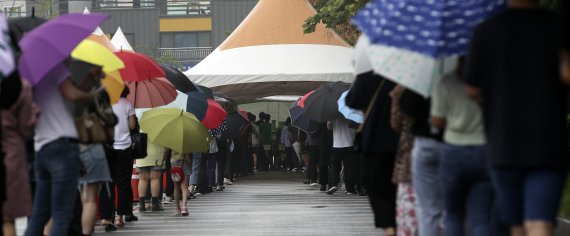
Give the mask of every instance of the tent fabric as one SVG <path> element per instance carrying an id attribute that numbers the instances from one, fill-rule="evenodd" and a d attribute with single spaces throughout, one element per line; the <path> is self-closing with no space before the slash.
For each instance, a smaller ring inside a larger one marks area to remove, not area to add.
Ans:
<path id="1" fill-rule="evenodd" d="M 351 83 L 354 77 L 352 63 L 353 49 L 336 34 L 322 25 L 317 26 L 315 33 L 303 34 L 302 27 L 304 21 L 316 12 L 306 0 L 260 0 L 254 9 L 230 36 L 213 52 L 197 65 L 184 73 L 194 82 L 210 88 L 217 92 L 221 92 L 240 101 L 249 101 L 262 97 L 284 95 L 302 95 L 325 83 L 340 81 Z"/>
<path id="2" fill-rule="evenodd" d="M 111 39 L 111 43 L 119 50 L 132 51 L 134 51 L 130 44 L 126 38 L 121 28 L 119 26 L 117 30 Z"/>
<path id="3" fill-rule="evenodd" d="M 91 33 L 94 35 L 100 36 L 104 35 L 104 33 L 100 27 L 98 27 Z M 87 7 L 86 6 L 83 12 L 83 14 L 91 14 L 91 13 Z"/>

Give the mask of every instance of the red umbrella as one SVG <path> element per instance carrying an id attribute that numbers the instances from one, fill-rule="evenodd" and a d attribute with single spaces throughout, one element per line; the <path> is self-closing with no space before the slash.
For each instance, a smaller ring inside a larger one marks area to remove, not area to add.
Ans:
<path id="1" fill-rule="evenodd" d="M 313 90 L 303 96 L 297 101 L 297 105 L 302 108 L 304 108 L 304 104 L 306 100 L 309 96 L 315 92 L 315 90 Z"/>
<path id="2" fill-rule="evenodd" d="M 139 82 L 125 81 L 125 85 L 129 86 L 130 93 L 127 97 L 128 100 L 131 101 L 135 108 L 152 108 L 165 105 L 170 103 L 176 99 L 177 93 L 175 87 L 166 80 L 162 78 L 155 78 L 153 79 L 147 79 Z"/>
<path id="3" fill-rule="evenodd" d="M 227 117 L 227 113 L 219 103 L 211 99 L 207 99 L 208 106 L 205 117 L 202 121 L 202 122 L 206 128 L 211 129 L 219 127 L 223 120 Z"/>
<path id="4" fill-rule="evenodd" d="M 239 107 L 238 112 L 245 120 L 249 121 L 249 119 L 248 112 L 240 108 Z"/>
<path id="5" fill-rule="evenodd" d="M 120 74 L 124 81 L 130 81 L 134 82 L 141 81 L 153 78 L 162 78 L 166 76 L 163 70 L 155 61 L 148 57 L 142 54 L 133 52 L 124 51 L 114 52 L 125 64 L 125 68 L 120 70 Z"/>

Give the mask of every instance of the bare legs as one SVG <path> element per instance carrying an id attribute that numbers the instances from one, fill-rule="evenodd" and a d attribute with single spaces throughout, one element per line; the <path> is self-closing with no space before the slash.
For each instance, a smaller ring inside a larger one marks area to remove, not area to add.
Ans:
<path id="1" fill-rule="evenodd" d="M 16 236 L 16 232 L 15 223 L 14 221 L 4 221 L 3 224 L 3 235 L 6 236 Z"/>
<path id="2" fill-rule="evenodd" d="M 88 184 L 82 189 L 81 194 L 81 198 L 83 206 L 82 217 L 82 232 L 84 235 L 88 235 L 92 234 L 94 226 L 96 219 L 96 215 L 97 207 L 96 198 L 98 194 L 100 183 L 91 183 L 93 184 Z"/>

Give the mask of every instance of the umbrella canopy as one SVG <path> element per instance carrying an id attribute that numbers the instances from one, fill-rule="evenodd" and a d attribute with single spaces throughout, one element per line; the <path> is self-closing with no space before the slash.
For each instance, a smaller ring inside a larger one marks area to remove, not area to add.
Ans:
<path id="1" fill-rule="evenodd" d="M 237 112 L 235 112 L 230 114 L 226 117 L 227 121 L 227 124 L 228 128 L 226 132 L 222 134 L 222 138 L 226 138 L 231 139 L 237 138 L 241 135 L 243 130 L 246 128 L 249 123 L 249 121 Z"/>
<path id="2" fill-rule="evenodd" d="M 303 112 L 303 108 L 298 105 L 298 102 L 295 102 L 291 107 L 289 110 L 289 114 L 291 119 L 291 124 L 307 133 L 312 133 L 317 131 L 319 127 L 320 124 L 314 120 L 305 116 Z"/>
<path id="3" fill-rule="evenodd" d="M 120 96 L 125 86 L 119 72 L 118 71 L 114 71 L 112 72 L 106 73 L 106 77 L 101 80 L 102 87 L 103 86 L 109 95 L 111 104 L 115 104 L 120 98 Z"/>
<path id="4" fill-rule="evenodd" d="M 308 97 L 312 95 L 315 91 L 316 90 L 313 90 L 311 91 L 300 98 L 299 99 L 297 102 L 298 106 L 302 108 L 304 107 L 304 104 Z"/>
<path id="5" fill-rule="evenodd" d="M 180 71 L 177 69 L 167 65 L 161 64 L 161 67 L 165 73 L 165 77 L 172 83 L 177 90 L 186 93 L 193 91 L 197 91 L 198 90 L 194 84 Z"/>
<path id="6" fill-rule="evenodd" d="M 138 82 L 127 81 L 125 85 L 129 87 L 130 93 L 126 98 L 132 103 L 135 108 L 152 108 L 165 105 L 170 103 L 176 99 L 177 93 L 175 89 L 169 82 L 164 79 L 158 78 L 153 79 L 149 79 Z"/>
<path id="7" fill-rule="evenodd" d="M 102 14 L 92 14 L 88 15 L 78 14 L 68 14 L 57 17 L 38 27 L 27 34 L 19 43 L 23 53 L 19 60 L 19 68 L 21 76 L 35 85 L 46 75 L 59 64 L 68 58 L 73 49 L 99 25 L 108 17 Z"/>
<path id="8" fill-rule="evenodd" d="M 47 20 L 42 18 L 36 17 L 33 15 L 29 17 L 13 18 L 12 18 L 8 20 L 10 30 L 10 34 L 13 40 L 17 42 L 19 42 L 24 36 L 27 33 L 46 22 L 47 22 Z"/>
<path id="9" fill-rule="evenodd" d="M 196 88 L 197 86 L 198 91 L 202 92 L 203 93 L 208 97 L 206 98 L 213 99 L 214 99 L 214 94 L 212 90 L 210 88 L 203 86 L 195 84 Z"/>
<path id="10" fill-rule="evenodd" d="M 474 0 L 452 1 L 401 0 L 397 1 L 391 0 L 372 0 L 352 19 L 357 28 L 370 38 L 372 43 L 402 48 L 434 57 L 442 57 L 462 54 L 466 53 L 473 28 L 488 17 L 493 15 L 505 8 L 507 0 Z"/>
<path id="11" fill-rule="evenodd" d="M 125 64 L 125 68 L 121 69 L 120 73 L 124 81 L 130 81 L 134 82 L 141 81 L 153 78 L 161 78 L 165 77 L 165 73 L 159 65 L 153 60 L 145 55 L 138 53 L 126 51 L 120 51 L 115 53 L 123 62 Z"/>
<path id="12" fill-rule="evenodd" d="M 342 82 L 337 82 L 329 84 L 322 85 L 309 96 L 305 100 L 303 108 L 304 114 L 308 117 L 315 120 L 315 121 L 322 122 L 330 121 L 338 119 L 343 119 L 344 117 L 339 111 L 338 104 L 337 102 L 343 92 L 347 91 L 350 87 L 350 85 Z"/>
<path id="13" fill-rule="evenodd" d="M 444 74 L 449 72 L 455 68 L 457 61 L 457 57 L 450 57 L 439 59 L 415 52 L 403 49 L 377 44 L 370 44 L 367 40 L 366 36 L 362 35 L 356 46 L 357 48 L 362 47 L 366 52 L 374 72 L 408 88 L 426 97 L 431 96 L 431 90 L 437 79 L 441 78 Z"/>
<path id="14" fill-rule="evenodd" d="M 344 91 L 341 96 L 337 102 L 339 108 L 339 112 L 347 119 L 355 122 L 360 124 L 364 122 L 364 114 L 362 111 L 353 109 L 347 106 L 345 100 L 348 94 L 348 91 Z"/>
<path id="15" fill-rule="evenodd" d="M 151 142 L 164 146 L 180 153 L 203 152 L 207 152 L 212 137 L 210 135 L 208 131 L 197 119 L 194 115 L 175 108 L 156 108 L 145 112 L 144 112 L 140 120 L 140 125 L 142 130 L 147 133 Z"/>
<path id="16" fill-rule="evenodd" d="M 226 112 L 219 103 L 209 98 L 204 94 L 198 91 L 188 92 L 187 104 L 186 111 L 191 113 L 195 115 L 197 119 L 201 121 L 204 126 L 209 129 L 213 129 L 219 127 L 223 120 L 226 118 L 227 114 Z"/>
<path id="17" fill-rule="evenodd" d="M 76 59 L 96 65 L 101 66 L 103 71 L 107 73 L 109 72 L 116 71 L 125 67 L 124 63 L 111 51 L 102 45 L 93 41 L 89 40 L 84 40 L 72 51 L 71 56 Z"/>

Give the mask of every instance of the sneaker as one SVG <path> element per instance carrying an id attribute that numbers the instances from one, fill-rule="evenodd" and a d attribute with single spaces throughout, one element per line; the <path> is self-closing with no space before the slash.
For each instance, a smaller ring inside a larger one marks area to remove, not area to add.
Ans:
<path id="1" fill-rule="evenodd" d="M 173 199 L 173 197 L 168 196 L 164 195 L 162 201 L 163 204 L 170 204 L 174 202 Z"/>
<path id="2" fill-rule="evenodd" d="M 223 186 L 217 186 L 216 191 L 223 191 Z"/>
<path id="3" fill-rule="evenodd" d="M 326 186 L 322 185 L 324 186 L 321 186 L 320 191 L 323 192 L 327 191 Z"/>
<path id="4" fill-rule="evenodd" d="M 233 182 L 229 179 L 228 178 L 224 178 L 224 184 L 231 185 L 233 185 Z"/>
<path id="5" fill-rule="evenodd" d="M 306 180 L 302 183 L 305 184 L 310 184 L 310 180 Z"/>
<path id="6" fill-rule="evenodd" d="M 311 182 L 309 186 L 313 187 L 318 185 L 318 183 L 314 182 L 312 182 L 312 184 Z"/>
<path id="7" fill-rule="evenodd" d="M 338 191 L 339 188 L 335 186 L 331 187 L 328 191 L 325 192 L 330 195 L 331 195 L 335 193 L 337 191 Z"/>
<path id="8" fill-rule="evenodd" d="M 290 171 L 293 172 L 295 172 L 299 169 L 295 168 L 294 168 Z"/>
<path id="9" fill-rule="evenodd" d="M 346 191 L 346 194 L 349 195 L 357 194 L 357 192 L 353 191 Z"/>

